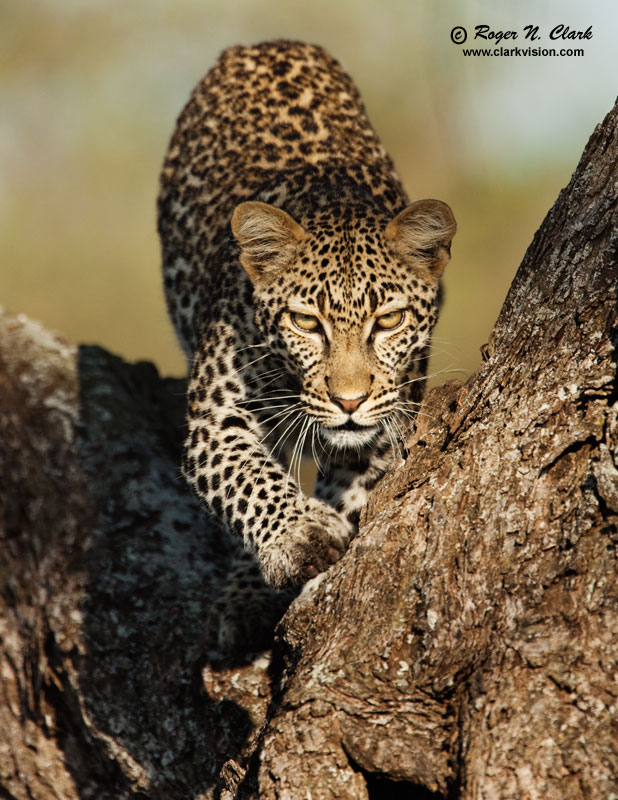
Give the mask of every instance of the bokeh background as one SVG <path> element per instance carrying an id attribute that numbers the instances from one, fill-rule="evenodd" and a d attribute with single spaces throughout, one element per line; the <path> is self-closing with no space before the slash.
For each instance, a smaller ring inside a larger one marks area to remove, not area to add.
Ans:
<path id="1" fill-rule="evenodd" d="M 512 279 L 532 236 L 574 169 L 591 131 L 613 104 L 618 91 L 618 4 L 613 0 L 519 0 L 514 4 L 491 0 L 163 0 L 0 0 L 0 303 L 13 312 L 25 312 L 74 342 L 97 342 L 130 359 L 152 359 L 165 374 L 183 374 L 184 362 L 167 318 L 161 287 L 155 208 L 159 169 L 175 120 L 191 89 L 225 46 L 278 37 L 297 38 L 325 45 L 343 64 L 359 86 L 374 125 L 394 159 L 412 200 L 433 196 L 450 203 L 460 224 L 446 278 L 446 298 L 431 368 L 439 377 L 467 377 L 479 364 L 479 347 L 486 341 Z M 584 58 L 465 58 L 448 34 L 455 25 L 521 31 L 526 24 L 538 24 L 543 34 L 560 22 L 580 31 L 592 26 L 593 39 L 583 42 Z"/>

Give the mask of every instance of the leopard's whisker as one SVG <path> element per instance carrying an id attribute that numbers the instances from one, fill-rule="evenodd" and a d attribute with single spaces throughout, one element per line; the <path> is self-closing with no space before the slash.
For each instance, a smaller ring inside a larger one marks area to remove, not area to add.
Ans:
<path id="1" fill-rule="evenodd" d="M 301 409 L 301 404 L 299 403 L 292 406 L 287 406 L 282 410 L 266 418 L 262 424 L 263 426 L 282 416 L 285 418 L 289 413 L 296 413 Z M 261 441 L 262 441 L 271 436 L 273 432 L 281 423 L 281 420 L 276 426 L 269 428 Z"/>
<path id="2" fill-rule="evenodd" d="M 237 371 L 239 373 L 245 370 L 256 363 L 257 363 L 270 355 L 270 353 L 266 353 L 240 367 Z"/>
<path id="3" fill-rule="evenodd" d="M 286 437 L 290 428 L 296 425 L 298 419 L 292 419 L 287 428 L 283 432 L 275 444 L 271 449 L 272 454 L 276 452 L 280 442 Z M 272 462 L 267 456 L 263 461 L 257 477 L 255 481 L 255 486 L 259 483 L 264 469 L 267 465 L 272 467 Z M 272 430 L 290 419 L 290 416 L 294 417 L 298 413 L 298 409 L 292 409 L 288 416 L 284 417 Z M 272 431 L 269 431 L 258 444 L 262 444 L 268 437 Z M 247 461 L 240 467 L 239 471 L 244 467 Z M 256 448 L 251 452 L 255 452 Z"/>
<path id="4" fill-rule="evenodd" d="M 290 459 L 288 472 L 292 477 L 296 476 L 297 484 L 299 476 L 296 467 L 296 461 L 303 433 L 308 423 L 308 418 L 305 418 L 297 435 L 295 442 L 294 442 Z"/>
<path id="5" fill-rule="evenodd" d="M 381 424 L 385 431 L 388 437 L 392 447 L 394 450 L 398 449 L 398 445 L 395 437 L 392 432 L 387 418 L 383 418 L 381 421 Z"/>
<path id="6" fill-rule="evenodd" d="M 239 353 L 246 351 L 247 349 L 260 348 L 268 347 L 268 343 L 255 343 L 257 344 L 248 345 L 239 349 L 234 352 Z"/>
<path id="7" fill-rule="evenodd" d="M 244 461 L 239 466 L 239 473 L 245 467 L 255 453 L 265 442 L 279 426 L 283 424 L 294 414 L 298 412 L 298 408 L 290 408 L 282 412 L 281 412 L 268 419 L 272 420 L 278 416 L 283 415 L 281 419 L 269 430 L 265 434 L 255 445 L 248 454 Z M 227 500 L 229 497 L 229 488 L 226 498 Z M 278 441 L 273 450 L 275 450 L 278 444 Z M 258 477 L 261 476 L 262 468 Z"/>
<path id="8" fill-rule="evenodd" d="M 308 434 L 313 424 L 311 418 L 307 417 L 308 421 L 308 424 L 305 428 L 300 445 L 298 449 L 297 462 L 297 481 L 300 486 L 300 472 L 302 460 L 302 455 L 304 451 L 305 443 Z"/>
<path id="9" fill-rule="evenodd" d="M 287 403 L 278 403 L 267 406 L 262 406 L 258 409 L 254 409 L 258 415 L 264 413 L 262 412 L 268 411 L 274 409 L 289 409 L 290 405 Z M 263 425 L 267 420 L 262 420 Z M 271 416 L 266 419 L 271 420 Z"/>
<path id="10" fill-rule="evenodd" d="M 269 380 L 262 384 L 261 383 L 259 388 L 263 392 L 266 388 L 266 387 L 276 382 L 282 377 L 281 373 L 275 375 Z M 280 390 L 280 386 L 274 386 L 270 391 L 276 391 Z"/>
<path id="11" fill-rule="evenodd" d="M 281 367 L 274 367 L 265 371 L 257 373 L 251 380 L 247 381 L 247 385 L 248 384 L 254 383 L 270 375 L 285 376 L 285 370 Z"/>
<path id="12" fill-rule="evenodd" d="M 320 446 L 322 450 L 326 456 L 326 464 L 323 469 L 325 473 L 328 473 L 329 466 L 332 459 L 333 453 L 332 449 L 328 450 L 325 448 L 321 438 L 321 428 L 322 427 L 318 426 L 317 431 L 317 439 Z"/>
<path id="13" fill-rule="evenodd" d="M 408 408 L 406 401 L 399 400 L 397 404 L 393 407 L 405 414 L 413 421 L 419 416 L 436 421 L 438 418 L 425 410 L 421 410 L 422 404 L 414 403 L 415 408 Z"/>
<path id="14" fill-rule="evenodd" d="M 299 446 L 303 438 L 303 435 L 307 427 L 310 423 L 310 418 L 306 415 L 293 447 L 293 448 L 289 464 L 285 487 L 285 495 L 287 500 L 288 482 L 288 478 L 292 477 L 295 470 L 297 474 L 297 484 L 300 484 L 300 476 L 299 467 L 296 469 L 296 459 L 300 457 L 299 450 Z"/>
<path id="15" fill-rule="evenodd" d="M 424 381 L 441 375 L 456 374 L 466 374 L 464 370 L 447 368 L 444 368 L 428 374 L 415 377 L 402 383 L 396 384 L 393 388 L 397 390 L 414 383 Z"/>
<path id="16" fill-rule="evenodd" d="M 397 450 L 399 454 L 400 458 L 404 458 L 402 446 L 403 448 L 405 440 L 405 435 L 400 425 L 396 414 L 393 414 L 389 421 L 389 422 L 394 428 L 397 434 L 395 438 L 396 440 Z"/>
<path id="17" fill-rule="evenodd" d="M 281 448 L 283 450 L 285 443 L 296 429 L 297 425 L 302 425 L 304 421 L 304 417 L 299 415 L 288 427 L 285 432 L 285 438 L 282 443 Z M 288 467 L 286 475 L 285 487 L 285 491 L 284 495 L 287 503 L 287 496 L 288 488 L 290 480 L 290 465 L 288 461 Z"/>
<path id="18" fill-rule="evenodd" d="M 284 374 L 281 369 L 272 369 L 256 375 L 252 378 L 244 381 L 244 386 L 250 386 L 255 384 L 270 376 L 273 376 L 265 385 L 272 383 Z"/>
<path id="19" fill-rule="evenodd" d="M 313 419 L 311 429 L 312 433 L 311 438 L 311 449 L 313 460 L 318 470 L 320 469 L 320 463 L 317 456 L 315 449 L 315 445 L 316 431 L 318 423 Z"/>
<path id="20" fill-rule="evenodd" d="M 295 394 L 287 394 L 271 396 L 268 394 L 262 397 L 257 397 L 251 398 L 241 402 L 246 404 L 251 403 L 252 404 L 262 402 L 268 402 L 282 400 L 299 400 L 299 395 Z"/>

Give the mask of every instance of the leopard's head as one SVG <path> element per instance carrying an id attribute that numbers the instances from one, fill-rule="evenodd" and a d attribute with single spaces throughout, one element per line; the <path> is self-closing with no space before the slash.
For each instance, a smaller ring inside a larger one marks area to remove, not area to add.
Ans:
<path id="1" fill-rule="evenodd" d="M 415 416 L 425 375 L 430 335 L 437 318 L 440 276 L 450 257 L 450 245 L 457 226 L 449 206 L 434 199 L 413 203 L 391 219 L 368 207 L 342 207 L 314 217 L 311 224 L 303 226 L 284 210 L 256 200 L 239 204 L 232 217 L 232 231 L 240 247 L 240 260 L 254 286 L 255 321 L 274 355 L 285 364 L 300 388 L 298 402 L 310 420 L 317 423 L 323 441 L 336 448 L 361 447 L 368 444 L 384 429 L 395 431 L 403 418 Z"/>

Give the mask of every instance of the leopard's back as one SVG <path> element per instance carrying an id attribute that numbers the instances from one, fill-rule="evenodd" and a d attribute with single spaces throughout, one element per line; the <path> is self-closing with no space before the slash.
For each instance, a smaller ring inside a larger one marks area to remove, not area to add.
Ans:
<path id="1" fill-rule="evenodd" d="M 255 197 L 284 207 L 324 182 L 324 176 L 336 166 L 347 168 L 353 164 L 352 179 L 371 188 L 374 195 L 389 194 L 392 208 L 402 208 L 407 199 L 391 160 L 371 126 L 357 88 L 335 59 L 319 46 L 281 40 L 250 46 L 228 48 L 197 86 L 180 116 L 163 166 L 158 207 L 166 293 L 172 319 L 190 351 L 196 344 L 194 327 L 200 327 L 199 310 L 207 297 L 210 309 L 229 279 L 237 291 L 246 285 L 246 276 L 236 273 L 236 265 L 227 252 L 230 245 L 229 223 L 234 208 L 242 201 Z"/>

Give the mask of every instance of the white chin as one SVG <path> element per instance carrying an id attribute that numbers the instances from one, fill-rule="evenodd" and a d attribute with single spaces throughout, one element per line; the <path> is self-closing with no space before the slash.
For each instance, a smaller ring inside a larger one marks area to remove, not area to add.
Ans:
<path id="1" fill-rule="evenodd" d="M 378 431 L 378 426 L 369 426 L 365 428 L 351 431 L 334 428 L 321 427 L 321 433 L 325 440 L 332 446 L 339 449 L 356 448 L 366 445 L 374 439 Z"/>

